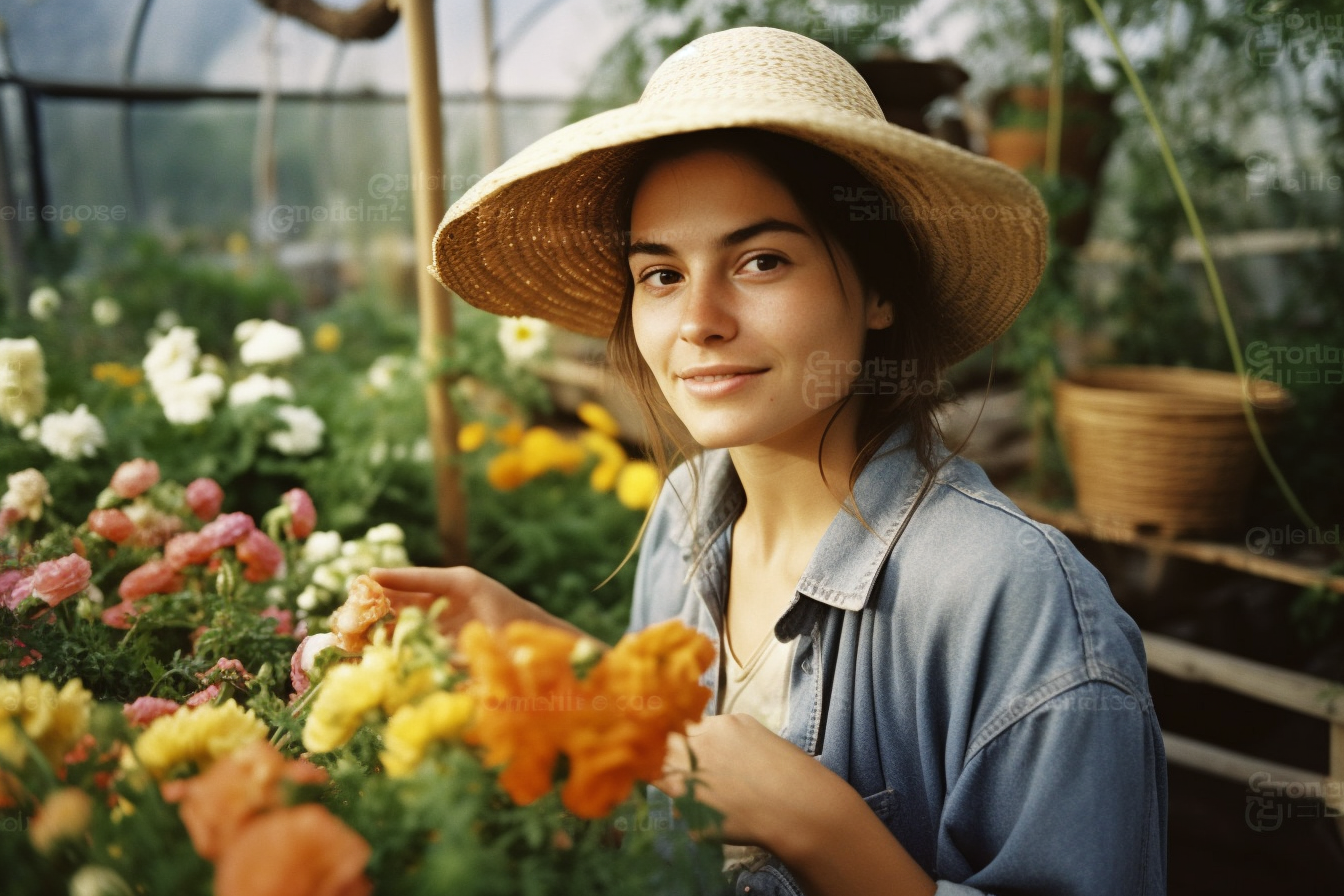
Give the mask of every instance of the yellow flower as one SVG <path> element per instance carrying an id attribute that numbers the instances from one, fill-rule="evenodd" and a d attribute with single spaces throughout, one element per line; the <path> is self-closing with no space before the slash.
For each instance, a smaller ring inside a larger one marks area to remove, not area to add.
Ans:
<path id="1" fill-rule="evenodd" d="M 320 351 L 327 353 L 335 352 L 340 347 L 342 339 L 342 332 L 336 324 L 327 322 L 320 325 L 314 333 L 313 340 L 314 347 Z"/>
<path id="2" fill-rule="evenodd" d="M 246 254 L 249 250 L 250 246 L 247 236 L 241 232 L 235 231 L 228 235 L 225 245 L 227 251 L 230 255 L 239 256 Z"/>
<path id="3" fill-rule="evenodd" d="M 53 685 L 30 674 L 17 681 L 0 678 L 0 759 L 14 766 L 22 765 L 26 755 L 25 746 L 18 734 L 18 728 L 31 740 L 54 767 L 87 731 L 92 696 L 78 679 L 71 680 L 58 692 Z"/>
<path id="4" fill-rule="evenodd" d="M 661 482 L 657 467 L 646 461 L 633 461 L 621 469 L 616 485 L 616 494 L 619 501 L 628 508 L 642 510 L 649 508 L 656 498 L 661 486 Z"/>
<path id="5" fill-rule="evenodd" d="M 115 362 L 101 362 L 93 365 L 92 376 L 95 380 L 115 385 L 124 388 L 134 387 L 143 381 L 143 372 L 139 369 Z"/>
<path id="6" fill-rule="evenodd" d="M 126 755 L 123 760 L 123 767 L 134 769 L 136 760 L 158 780 L 165 780 L 184 764 L 191 763 L 201 772 L 243 745 L 268 738 L 268 729 L 265 723 L 239 704 L 229 701 L 219 705 L 209 704 L 184 708 L 155 720 L 141 735 L 134 745 L 134 756 Z"/>
<path id="7" fill-rule="evenodd" d="M 607 409 L 593 402 L 582 402 L 576 410 L 577 416 L 588 426 L 600 433 L 613 438 L 619 436 L 620 430 L 615 419 Z"/>
<path id="8" fill-rule="evenodd" d="M 376 659 L 366 669 L 364 661 L 357 664 L 340 664 L 330 669 L 322 681 L 303 731 L 303 744 L 311 753 L 329 752 L 343 746 L 355 733 L 363 722 L 365 714 L 378 707 L 384 699 L 387 680 L 380 662 Z M 376 658 L 377 652 L 371 652 L 365 660 Z"/>
<path id="9" fill-rule="evenodd" d="M 517 450 L 506 450 L 490 460 L 486 474 L 487 480 L 494 489 L 502 491 L 512 490 L 526 482 L 528 478 L 524 471 L 524 464 L 522 454 Z"/>
<path id="10" fill-rule="evenodd" d="M 468 453 L 478 450 L 487 440 L 489 433 L 486 424 L 480 421 L 475 421 L 465 425 L 459 429 L 457 440 L 458 450 L 464 453 Z"/>
<path id="11" fill-rule="evenodd" d="M 402 707 L 391 716 L 384 733 L 384 749 L 381 756 L 385 768 L 391 777 L 408 776 L 423 759 L 427 747 L 433 742 L 454 740 L 459 737 L 472 721 L 475 708 L 475 700 L 468 694 L 439 691 L 428 696 L 416 704 Z"/>
<path id="12" fill-rule="evenodd" d="M 590 484 L 593 489 L 600 492 L 608 492 L 614 487 L 618 474 L 628 459 L 624 449 L 615 439 L 599 431 L 589 430 L 580 435 L 581 444 L 600 459 L 590 475 Z"/>
<path id="13" fill-rule="evenodd" d="M 518 448 L 522 458 L 522 469 L 524 475 L 528 480 L 556 468 L 564 452 L 564 441 L 555 430 L 544 426 L 535 426 L 528 429 L 523 435 Z"/>
<path id="14" fill-rule="evenodd" d="M 524 431 L 521 423 L 516 420 L 512 420 L 494 432 L 494 438 L 501 444 L 507 447 L 517 447 L 521 441 Z"/>

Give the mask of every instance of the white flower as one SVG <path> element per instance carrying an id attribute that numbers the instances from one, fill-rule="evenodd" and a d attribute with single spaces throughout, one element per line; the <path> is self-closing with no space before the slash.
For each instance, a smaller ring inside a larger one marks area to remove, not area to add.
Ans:
<path id="1" fill-rule="evenodd" d="M 0 419 L 13 426 L 22 428 L 40 415 L 45 405 L 47 379 L 42 348 L 36 339 L 30 337 L 22 339 L 12 339 L 0 338 Z"/>
<path id="2" fill-rule="evenodd" d="M 55 456 L 68 460 L 77 460 L 81 458 L 94 456 L 100 448 L 106 445 L 106 433 L 102 423 L 82 404 L 72 412 L 56 412 L 49 414 L 40 421 L 39 443 Z"/>
<path id="3" fill-rule="evenodd" d="M 168 384 L 184 381 L 190 378 L 195 364 L 201 353 L 197 341 L 197 329 L 175 326 L 155 339 L 143 362 L 146 377 L 156 392 Z"/>
<path id="4" fill-rule="evenodd" d="M 303 353 L 303 338 L 300 330 L 273 320 L 267 320 L 259 323 L 242 342 L 239 349 L 239 357 L 244 365 L 251 366 L 288 362 Z"/>
<path id="5" fill-rule="evenodd" d="M 306 562 L 315 563 L 322 563 L 339 556 L 343 540 L 337 531 L 316 531 L 311 533 L 303 546 L 302 557 Z"/>
<path id="6" fill-rule="evenodd" d="M 368 381 L 373 388 L 378 391 L 386 391 L 392 387 L 400 376 L 407 371 L 408 364 L 406 358 L 395 355 L 385 355 L 378 358 L 371 364 L 367 375 Z"/>
<path id="7" fill-rule="evenodd" d="M 373 544 L 403 544 L 405 538 L 404 531 L 395 523 L 388 522 L 372 527 L 366 534 L 364 539 Z"/>
<path id="8" fill-rule="evenodd" d="M 540 318 L 525 317 L 505 318 L 500 321 L 497 337 L 507 358 L 514 363 L 524 361 L 534 357 L 547 346 L 549 324 Z"/>
<path id="9" fill-rule="evenodd" d="M 311 454 L 320 447 L 326 424 L 312 408 L 283 405 L 276 409 L 276 414 L 287 428 L 269 433 L 268 443 L 279 452 L 290 456 Z"/>
<path id="10" fill-rule="evenodd" d="M 379 439 L 369 446 L 368 459 L 370 464 L 374 466 L 381 466 L 386 460 L 388 456 L 388 445 L 385 440 Z"/>
<path id="11" fill-rule="evenodd" d="M 92 305 L 91 312 L 93 320 L 99 325 L 105 327 L 112 327 L 120 321 L 122 314 L 121 305 L 114 299 L 107 296 L 96 298 Z"/>
<path id="12" fill-rule="evenodd" d="M 340 592 L 346 589 L 346 575 L 330 565 L 324 565 L 315 570 L 312 577 L 312 583 L 330 592 Z"/>
<path id="13" fill-rule="evenodd" d="M 210 419 L 213 415 L 213 405 L 224 393 L 224 382 L 217 374 L 203 373 L 178 382 L 164 383 L 162 388 L 155 391 L 162 405 L 166 419 L 176 425 L 191 425 Z"/>
<path id="14" fill-rule="evenodd" d="M 286 401 L 293 401 L 295 397 L 294 389 L 291 383 L 283 378 L 269 377 L 260 373 L 253 373 L 229 386 L 227 402 L 230 407 L 238 407 L 253 404 L 266 398 L 274 397 Z"/>
<path id="15" fill-rule="evenodd" d="M 259 319 L 248 319 L 236 325 L 233 336 L 235 342 L 242 343 L 248 340 L 257 330 L 264 323 Z"/>
<path id="16" fill-rule="evenodd" d="M 19 434 L 21 439 L 31 442 L 38 440 L 40 433 L 40 427 L 37 421 L 31 421 L 21 428 Z"/>
<path id="17" fill-rule="evenodd" d="M 411 459 L 418 463 L 429 463 L 433 461 L 433 450 L 429 439 L 424 436 L 420 436 L 413 444 L 411 450 Z"/>
<path id="18" fill-rule="evenodd" d="M 29 297 L 28 308 L 30 315 L 35 319 L 41 321 L 47 321 L 51 319 L 62 304 L 61 296 L 57 290 L 49 286 L 44 286 L 34 290 Z"/>
<path id="19" fill-rule="evenodd" d="M 336 646 L 336 634 L 329 632 L 324 632 L 307 637 L 301 645 L 300 649 L 299 664 L 304 673 L 311 672 L 317 655 L 324 650 Z"/>
<path id="20" fill-rule="evenodd" d="M 182 322 L 180 315 L 172 309 L 165 309 L 156 316 L 154 327 L 157 330 L 166 332 L 174 328 L 181 326 Z"/>
<path id="21" fill-rule="evenodd" d="M 303 615 L 316 608 L 319 598 L 317 592 L 313 586 L 309 585 L 304 588 L 297 597 L 296 603 L 299 610 Z"/>
<path id="22" fill-rule="evenodd" d="M 228 372 L 228 365 L 220 358 L 216 355 L 212 354 L 204 354 L 199 358 L 198 366 L 201 371 L 215 374 L 223 378 Z"/>
<path id="23" fill-rule="evenodd" d="M 45 506 L 52 503 L 48 483 L 44 475 L 36 468 L 29 468 L 7 476 L 7 490 L 0 498 L 0 509 L 13 509 L 32 521 L 37 521 L 41 518 Z"/>

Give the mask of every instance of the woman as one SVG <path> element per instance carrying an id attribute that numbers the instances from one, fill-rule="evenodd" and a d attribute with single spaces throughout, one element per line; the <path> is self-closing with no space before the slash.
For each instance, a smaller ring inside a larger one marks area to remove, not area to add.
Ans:
<path id="1" fill-rule="evenodd" d="M 1045 255 L 1045 216 L 1034 190 L 1009 170 L 886 123 L 863 80 L 842 59 L 806 37 L 752 27 L 705 36 L 661 65 L 638 104 L 591 118 L 543 139 L 489 176 L 450 210 L 436 240 L 436 274 L 466 299 L 495 312 L 538 315 L 579 331 L 609 335 L 612 359 L 669 437 L 680 425 L 686 462 L 671 474 L 644 530 L 631 629 L 678 616 L 719 643 L 711 714 L 671 751 L 662 790 L 678 793 L 694 752 L 701 797 L 725 813 L 726 866 L 739 893 L 1148 894 L 1165 891 L 1165 767 L 1161 736 L 1148 696 L 1141 637 L 1097 573 L 1058 532 L 1027 519 L 970 463 L 943 450 L 934 419 L 944 369 L 999 336 L 1037 285 Z M 450 596 L 453 626 L 475 616 L 494 626 L 519 617 L 566 625 L 471 569 L 376 571 L 388 589 Z"/>

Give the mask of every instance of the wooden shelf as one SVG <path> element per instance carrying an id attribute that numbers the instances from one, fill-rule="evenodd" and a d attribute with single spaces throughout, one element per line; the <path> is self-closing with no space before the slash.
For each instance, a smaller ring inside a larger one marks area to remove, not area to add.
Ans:
<path id="1" fill-rule="evenodd" d="M 1179 539 L 1138 534 L 1123 528 L 1100 525 L 1085 518 L 1075 510 L 1052 508 L 1027 496 L 1010 494 L 1010 498 L 1030 517 L 1054 527 L 1065 533 L 1108 543 L 1132 546 L 1156 555 L 1176 557 L 1232 569 L 1265 578 L 1305 587 L 1322 585 L 1335 592 L 1344 594 L 1344 575 L 1332 574 L 1328 567 L 1308 565 L 1255 552 L 1241 545 L 1210 541 Z"/>

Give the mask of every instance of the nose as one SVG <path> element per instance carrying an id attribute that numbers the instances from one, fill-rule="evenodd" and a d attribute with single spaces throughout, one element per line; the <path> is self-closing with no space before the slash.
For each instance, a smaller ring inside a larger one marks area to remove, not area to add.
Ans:
<path id="1" fill-rule="evenodd" d="M 681 340 L 700 345 L 712 342 L 731 340 L 737 333 L 736 320 L 727 301 L 729 292 L 726 286 L 710 277 L 703 276 L 692 279 L 685 290 L 679 332 Z"/>

